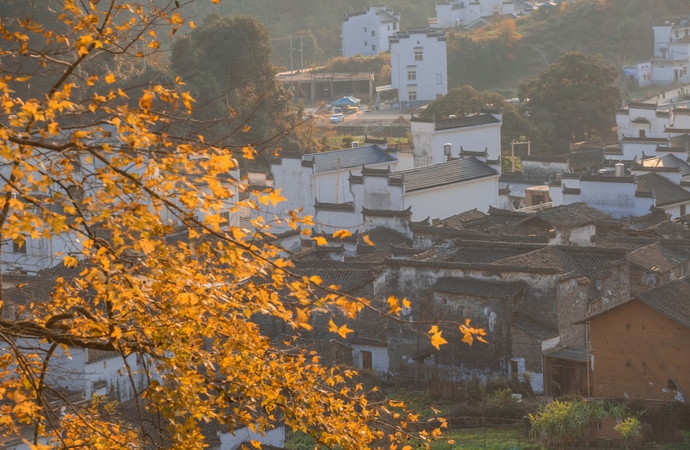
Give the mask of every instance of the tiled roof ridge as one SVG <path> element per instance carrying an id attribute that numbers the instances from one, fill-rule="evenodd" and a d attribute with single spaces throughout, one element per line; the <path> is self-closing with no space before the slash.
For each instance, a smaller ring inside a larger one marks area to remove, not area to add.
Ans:
<path id="1" fill-rule="evenodd" d="M 532 273 L 555 274 L 562 274 L 563 272 L 556 268 L 538 268 L 526 266 L 507 266 L 488 263 L 465 263 L 441 261 L 428 261 L 393 259 L 386 258 L 385 262 L 392 267 L 402 267 L 406 266 L 419 267 L 435 268 L 480 270 L 500 272 L 511 272 L 509 271 Z"/>

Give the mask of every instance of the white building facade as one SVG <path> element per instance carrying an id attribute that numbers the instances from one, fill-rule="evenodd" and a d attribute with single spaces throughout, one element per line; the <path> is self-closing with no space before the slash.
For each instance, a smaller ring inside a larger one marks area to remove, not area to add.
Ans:
<path id="1" fill-rule="evenodd" d="M 420 28 L 397 33 L 390 37 L 391 63 L 391 75 L 392 87 L 398 90 L 398 101 L 402 107 L 411 107 L 421 105 L 440 98 L 448 92 L 447 71 L 446 37 L 443 31 Z"/>
<path id="2" fill-rule="evenodd" d="M 653 27 L 654 35 L 654 51 L 652 59 L 652 85 L 667 85 L 675 83 L 690 83 L 690 75 L 687 70 L 690 63 L 690 17 L 681 19 L 666 19 L 660 24 Z"/>
<path id="3" fill-rule="evenodd" d="M 371 6 L 367 11 L 353 14 L 347 14 L 342 25 L 342 55 L 347 58 L 359 54 L 363 56 L 374 56 L 389 49 L 388 39 L 399 30 L 400 22 L 400 14 L 396 14 L 392 11 L 387 10 L 385 6 Z"/>
<path id="4" fill-rule="evenodd" d="M 445 119 L 436 121 L 432 120 L 416 119 L 411 120 L 411 130 L 414 146 L 414 166 L 419 167 L 444 162 L 450 158 L 454 158 L 470 154 L 474 156 L 483 153 L 482 160 L 487 161 L 500 161 L 502 114 L 496 110 L 488 113 L 482 113 L 467 117 Z M 446 155 L 446 144 L 450 144 L 450 154 Z"/>
<path id="5" fill-rule="evenodd" d="M 470 27 L 483 17 L 489 17 L 495 15 L 518 15 L 527 14 L 532 11 L 533 7 L 529 2 L 516 1 L 512 0 L 455 0 L 451 2 L 441 2 L 436 4 L 436 19 L 429 19 L 429 26 L 437 28 Z"/>

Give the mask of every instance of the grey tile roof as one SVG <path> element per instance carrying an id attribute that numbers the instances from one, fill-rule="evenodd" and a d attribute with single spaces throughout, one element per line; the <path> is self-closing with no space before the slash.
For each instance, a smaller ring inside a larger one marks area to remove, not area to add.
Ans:
<path id="1" fill-rule="evenodd" d="M 328 152 L 308 154 L 302 156 L 302 161 L 309 161 L 313 162 L 316 173 L 323 172 L 334 171 L 340 168 L 341 170 L 357 168 L 366 165 L 384 163 L 388 162 L 393 163 L 398 160 L 376 145 L 367 145 L 358 147 Z"/>
<path id="2" fill-rule="evenodd" d="M 467 211 L 462 212 L 458 214 L 443 219 L 437 224 L 434 226 L 445 226 L 455 228 L 462 228 L 462 224 L 469 221 L 473 220 L 482 219 L 488 215 L 475 208 L 474 209 Z"/>
<path id="3" fill-rule="evenodd" d="M 560 335 L 557 329 L 547 326 L 526 315 L 518 314 L 513 317 L 511 322 L 512 326 L 534 337 L 539 340 L 546 340 Z"/>
<path id="4" fill-rule="evenodd" d="M 684 176 L 690 174 L 690 164 L 689 164 L 676 156 L 672 154 L 666 154 L 662 156 L 648 158 L 632 163 L 631 170 L 660 169 L 672 169 L 677 170 Z"/>
<path id="5" fill-rule="evenodd" d="M 342 292 L 348 293 L 353 292 L 363 287 L 378 277 L 380 270 L 376 268 L 373 264 L 361 264 L 358 266 L 345 263 L 318 261 L 318 264 L 303 262 L 297 262 L 292 272 L 299 275 L 308 276 L 316 275 L 322 279 L 322 286 L 328 286 L 335 285 L 339 287 Z"/>
<path id="6" fill-rule="evenodd" d="M 682 264 L 690 259 L 690 250 L 682 247 L 670 246 L 658 242 L 633 250 L 629 255 L 629 262 L 649 272 L 659 272 L 664 273 Z"/>
<path id="7" fill-rule="evenodd" d="M 507 282 L 487 281 L 472 279 L 468 279 L 453 277 L 444 277 L 438 279 L 433 288 L 436 291 L 451 293 L 484 298 L 491 298 L 507 300 L 511 300 L 523 293 L 526 285 L 522 282 Z"/>
<path id="8" fill-rule="evenodd" d="M 454 118 L 436 121 L 435 128 L 437 130 L 441 130 L 474 126 L 499 123 L 500 121 L 490 114 L 475 114 L 474 116 Z"/>
<path id="9" fill-rule="evenodd" d="M 503 246 L 499 243 L 494 243 L 496 244 L 493 248 L 481 247 L 463 247 L 449 255 L 447 255 L 440 259 L 444 261 L 468 263 L 491 263 L 532 251 L 535 249 L 521 248 Z"/>
<path id="10" fill-rule="evenodd" d="M 647 192 L 654 192 L 656 199 L 656 206 L 662 206 L 683 202 L 690 202 L 690 192 L 686 191 L 676 184 L 661 176 L 655 173 L 642 175 L 637 177 L 638 182 L 637 187 L 638 191 Z"/>
<path id="11" fill-rule="evenodd" d="M 425 189 L 487 177 L 499 175 L 497 171 L 474 157 L 469 157 L 451 160 L 440 164 L 431 165 L 397 172 L 391 176 L 399 177 L 403 177 L 406 192 L 410 192 Z"/>
<path id="12" fill-rule="evenodd" d="M 363 345 L 379 347 L 387 347 L 387 342 L 383 340 L 376 339 L 360 336 L 358 336 L 353 338 L 348 342 L 352 345 Z"/>
<path id="13" fill-rule="evenodd" d="M 560 247 L 562 246 L 548 246 L 541 249 L 496 261 L 492 264 L 500 266 L 509 266 L 526 267 L 536 269 L 554 269 L 562 273 L 574 272 L 594 279 L 598 277 L 609 264 L 625 260 L 625 251 L 618 249 Z"/>
<path id="14" fill-rule="evenodd" d="M 575 227 L 593 224 L 599 221 L 610 220 L 610 216 L 582 202 L 564 205 L 543 210 L 536 213 L 535 216 L 553 226 L 560 227 Z M 534 220 L 533 216 L 524 219 L 521 223 L 526 223 Z"/>
<path id="15" fill-rule="evenodd" d="M 635 297 L 662 314 L 688 328 L 690 328 L 690 285 L 684 280 L 674 280 L 662 286 L 637 294 Z"/>

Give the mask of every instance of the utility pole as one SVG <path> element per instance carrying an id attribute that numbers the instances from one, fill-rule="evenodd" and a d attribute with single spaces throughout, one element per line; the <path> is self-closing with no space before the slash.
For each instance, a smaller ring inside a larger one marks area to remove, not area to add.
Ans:
<path id="1" fill-rule="evenodd" d="M 293 43 L 292 36 L 290 36 L 290 45 L 289 49 L 290 53 L 290 70 L 291 74 L 294 73 L 293 68 L 293 50 L 295 50 L 293 47 Z"/>
<path id="2" fill-rule="evenodd" d="M 511 143 L 511 171 L 514 172 L 515 170 L 515 157 L 516 159 L 514 152 L 515 145 L 518 145 L 527 144 L 528 154 L 528 156 L 531 156 L 531 141 L 522 142 L 513 140 Z"/>
<path id="3" fill-rule="evenodd" d="M 303 36 L 300 36 L 300 46 L 299 50 L 300 54 L 300 71 L 301 73 L 304 69 L 303 60 Z"/>

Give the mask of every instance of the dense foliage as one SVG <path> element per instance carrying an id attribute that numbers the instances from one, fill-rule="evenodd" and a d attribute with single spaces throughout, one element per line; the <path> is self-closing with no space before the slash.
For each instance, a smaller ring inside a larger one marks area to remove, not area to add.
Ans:
<path id="1" fill-rule="evenodd" d="M 24 20 L 19 3 L 11 2 L 0 19 L 0 227 L 4 248 L 64 245 L 64 251 L 49 255 L 59 267 L 45 273 L 34 291 L 24 284 L 0 291 L 0 432 L 35 449 L 205 448 L 208 438 L 246 426 L 261 433 L 280 425 L 309 434 L 326 447 L 359 449 L 374 446 L 394 446 L 407 439 L 407 413 L 398 404 L 393 415 L 381 404 L 370 404 L 361 384 L 347 383 L 353 372 L 324 366 L 316 355 L 294 347 L 298 331 L 311 329 L 312 313 L 339 312 L 329 323 L 329 331 L 344 337 L 351 331 L 341 322 L 375 306 L 366 299 L 347 296 L 313 276 L 296 276 L 282 250 L 270 242 L 265 219 L 256 213 L 260 205 L 274 205 L 283 199 L 278 191 L 253 193 L 239 175 L 237 156 L 252 160 L 258 153 L 252 144 L 237 150 L 218 144 L 260 138 L 271 142 L 270 126 L 252 135 L 262 124 L 243 119 L 226 135 L 218 134 L 216 125 L 225 121 L 208 99 L 198 100 L 187 90 L 217 84 L 229 110 L 237 101 L 243 114 L 251 101 L 275 101 L 267 32 L 252 19 L 211 17 L 186 42 L 192 53 L 178 49 L 176 68 L 186 76 L 163 76 L 151 63 L 156 61 L 163 37 L 174 36 L 185 23 L 175 0 L 156 8 L 116 0 L 85 2 L 65 0 L 63 4 L 39 3 L 37 14 Z M 63 384 L 74 374 L 62 372 L 68 355 L 86 355 L 105 351 L 115 359 L 133 397 L 124 404 L 99 397 L 74 402 Z M 271 346 L 254 319 L 269 316 L 296 334 Z M 241 68 L 220 58 L 248 34 L 254 55 L 233 54 L 242 64 Z M 311 219 L 294 214 L 280 220 L 309 240 Z M 395 315 L 411 303 L 391 297 L 372 313 Z M 446 342 L 435 325 L 429 332 L 430 342 L 437 347 Z M 484 333 L 461 325 L 464 343 Z M 250 223 L 239 226 L 240 210 L 254 212 Z M 313 241 L 323 245 L 327 238 L 318 235 Z M 341 230 L 332 239 L 349 236 Z"/>
<path id="2" fill-rule="evenodd" d="M 603 139 L 615 136 L 615 111 L 621 102 L 621 92 L 614 84 L 617 74 L 616 69 L 601 58 L 582 54 L 577 52 L 570 52 L 548 67 L 538 78 L 525 81 L 520 86 L 520 99 L 526 102 L 531 121 L 542 131 L 542 144 L 550 147 L 553 153 L 567 152 L 570 142 Z"/>

